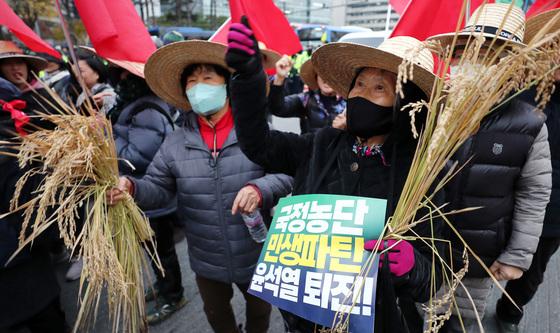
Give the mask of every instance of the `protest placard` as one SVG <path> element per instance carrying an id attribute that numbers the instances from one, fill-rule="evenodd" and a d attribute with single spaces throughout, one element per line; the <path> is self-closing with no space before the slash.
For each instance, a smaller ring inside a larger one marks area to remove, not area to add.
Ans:
<path id="1" fill-rule="evenodd" d="M 364 239 L 377 239 L 383 230 L 385 220 L 386 200 L 338 195 L 302 195 L 282 199 L 279 203 L 250 286 L 249 292 L 282 309 L 321 325 L 331 327 L 337 311 L 351 314 L 349 332 L 373 332 L 375 308 L 375 295 L 377 280 L 377 263 L 374 263 L 366 275 L 360 273 L 370 254 L 363 249 Z"/>

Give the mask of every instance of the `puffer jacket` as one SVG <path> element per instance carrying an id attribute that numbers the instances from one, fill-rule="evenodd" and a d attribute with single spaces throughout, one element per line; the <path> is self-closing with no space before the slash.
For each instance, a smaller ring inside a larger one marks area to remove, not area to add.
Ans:
<path id="1" fill-rule="evenodd" d="M 462 237 L 489 268 L 495 260 L 525 270 L 529 268 L 541 232 L 546 206 L 549 200 L 551 185 L 551 172 L 550 155 L 544 114 L 535 111 L 533 106 L 516 98 L 488 116 L 482 121 L 479 131 L 465 142 L 454 156 L 460 167 L 467 163 L 458 175 L 453 178 L 446 189 L 447 201 L 451 203 L 451 209 L 460 209 L 474 207 L 482 208 L 453 216 L 453 222 Z M 488 277 L 487 273 L 472 256 L 469 261 L 468 277 Z M 455 245 L 453 258 L 461 260 L 462 246 L 455 233 L 449 230 L 449 237 Z"/>
<path id="2" fill-rule="evenodd" d="M 346 109 L 346 100 L 335 96 L 331 97 L 322 96 L 318 91 L 311 91 L 294 95 L 284 96 L 284 90 L 283 86 L 271 85 L 268 101 L 269 111 L 274 115 L 280 117 L 296 117 L 300 118 L 300 123 L 301 133 L 314 133 L 322 128 L 331 126 L 334 119 Z"/>
<path id="3" fill-rule="evenodd" d="M 253 241 L 240 215 L 232 215 L 231 210 L 235 198 L 239 190 L 249 184 L 257 185 L 262 195 L 262 204 L 261 211 L 266 223 L 270 222 L 269 211 L 281 197 L 288 195 L 292 190 L 292 178 L 287 176 L 278 174 L 266 174 L 262 168 L 252 162 L 241 152 L 234 129 L 231 131 L 218 156 L 213 158 L 211 152 L 200 135 L 195 114 L 191 112 L 187 117 L 186 125 L 166 138 L 149 167 L 145 176 L 140 179 L 133 179 L 135 200 L 142 209 L 152 209 L 163 206 L 177 194 L 178 206 L 178 214 L 187 239 L 191 267 L 196 274 L 209 279 L 227 283 L 249 283 L 263 246 Z"/>
<path id="4" fill-rule="evenodd" d="M 119 171 L 122 175 L 126 175 L 140 178 L 145 174 L 147 169 L 166 137 L 173 132 L 174 126 L 171 115 L 174 109 L 157 97 L 153 95 L 149 95 L 138 99 L 126 106 L 120 114 L 113 128 L 118 157 L 122 159 L 119 163 Z M 173 213 L 176 209 L 176 200 L 172 199 L 167 204 L 145 212 L 148 217 L 160 217 Z"/>
<path id="5" fill-rule="evenodd" d="M 20 93 L 19 89 L 9 81 L 1 77 L 0 78 L 0 99 L 9 101 L 10 100 L 18 96 Z"/>

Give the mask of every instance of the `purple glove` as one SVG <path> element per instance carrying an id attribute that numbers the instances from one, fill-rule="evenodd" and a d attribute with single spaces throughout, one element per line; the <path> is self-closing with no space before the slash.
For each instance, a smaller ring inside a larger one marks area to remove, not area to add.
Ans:
<path id="1" fill-rule="evenodd" d="M 241 19 L 241 23 L 234 23 L 230 26 L 230 30 L 228 34 L 228 46 L 225 59 L 228 66 L 234 69 L 239 73 L 249 73 L 247 74 L 257 73 L 262 70 L 262 62 L 257 40 L 256 40 L 253 32 L 251 29 L 247 18 L 244 15 Z"/>
<path id="2" fill-rule="evenodd" d="M 377 251 L 381 251 L 389 247 L 388 254 L 389 264 L 391 273 L 397 277 L 401 277 L 411 271 L 415 264 L 415 259 L 413 246 L 408 242 L 404 240 L 399 241 L 391 239 L 387 240 L 382 240 Z M 370 251 L 374 250 L 378 241 L 376 240 L 370 240 L 365 242 L 364 249 Z M 381 267 L 384 260 L 385 253 L 380 256 L 379 266 Z"/>

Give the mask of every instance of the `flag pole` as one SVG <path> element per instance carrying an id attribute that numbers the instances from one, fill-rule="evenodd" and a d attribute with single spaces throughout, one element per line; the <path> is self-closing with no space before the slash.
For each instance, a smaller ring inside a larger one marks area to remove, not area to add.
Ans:
<path id="1" fill-rule="evenodd" d="M 391 5 L 389 2 L 389 0 L 387 0 L 388 7 L 387 12 L 386 19 L 385 32 L 388 33 L 390 28 L 390 19 L 392 6 Z"/>
<path id="2" fill-rule="evenodd" d="M 79 84 L 89 99 L 91 96 L 91 92 L 87 87 L 84 80 L 80 70 L 79 71 L 77 57 L 75 53 L 74 47 L 67 24 L 62 13 L 59 0 L 55 0 L 55 2 L 57 13 L 61 22 L 61 26 L 67 43 L 72 62 L 70 65 L 76 76 L 78 78 Z"/>

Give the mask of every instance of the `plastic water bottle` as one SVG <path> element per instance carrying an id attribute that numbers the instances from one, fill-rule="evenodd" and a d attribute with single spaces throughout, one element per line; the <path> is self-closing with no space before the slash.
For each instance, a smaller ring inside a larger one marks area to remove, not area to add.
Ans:
<path id="1" fill-rule="evenodd" d="M 248 229 L 251 236 L 255 242 L 259 243 L 263 243 L 266 239 L 268 230 L 263 220 L 263 218 L 259 210 L 256 210 L 252 213 L 246 214 L 242 214 L 242 217 Z"/>

